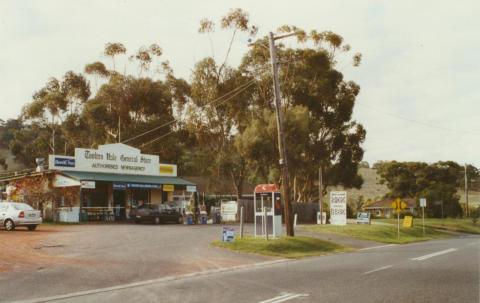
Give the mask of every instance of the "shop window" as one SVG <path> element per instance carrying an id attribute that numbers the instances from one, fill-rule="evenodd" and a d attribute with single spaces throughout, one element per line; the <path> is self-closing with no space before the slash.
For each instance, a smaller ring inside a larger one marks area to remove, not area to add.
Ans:
<path id="1" fill-rule="evenodd" d="M 134 191 L 133 189 L 131 194 L 132 200 L 132 206 L 138 207 L 140 201 L 143 201 L 144 204 L 148 204 L 150 203 L 149 198 L 149 191 L 147 190 L 141 190 L 135 189 Z"/>
<path id="2" fill-rule="evenodd" d="M 87 207 L 107 207 L 108 205 L 108 196 L 107 192 L 101 191 L 89 191 L 84 193 L 84 205 L 86 204 Z"/>

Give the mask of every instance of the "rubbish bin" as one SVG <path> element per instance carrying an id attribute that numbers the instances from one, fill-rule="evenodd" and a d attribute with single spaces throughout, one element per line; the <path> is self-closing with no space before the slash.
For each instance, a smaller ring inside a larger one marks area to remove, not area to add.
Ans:
<path id="1" fill-rule="evenodd" d="M 81 214 L 80 221 L 83 222 L 87 222 L 88 220 L 88 215 L 87 211 L 82 211 Z"/>
<path id="2" fill-rule="evenodd" d="M 192 225 L 194 224 L 193 215 L 192 213 L 186 213 L 186 219 L 185 221 L 187 225 Z"/>
<path id="3" fill-rule="evenodd" d="M 200 224 L 207 224 L 208 218 L 207 212 L 205 211 L 201 211 L 200 214 Z"/>

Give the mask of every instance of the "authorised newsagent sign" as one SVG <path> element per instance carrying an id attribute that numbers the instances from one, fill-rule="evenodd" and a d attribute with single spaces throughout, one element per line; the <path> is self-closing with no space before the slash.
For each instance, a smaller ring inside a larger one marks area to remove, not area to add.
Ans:
<path id="1" fill-rule="evenodd" d="M 346 205 L 347 203 L 347 193 L 344 191 L 331 191 L 330 194 L 330 223 L 333 225 L 346 225 L 347 221 Z"/>

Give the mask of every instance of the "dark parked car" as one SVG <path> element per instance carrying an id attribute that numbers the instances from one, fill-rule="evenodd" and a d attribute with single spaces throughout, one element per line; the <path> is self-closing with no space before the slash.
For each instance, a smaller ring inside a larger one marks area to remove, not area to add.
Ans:
<path id="1" fill-rule="evenodd" d="M 169 222 L 181 224 L 183 223 L 183 218 L 182 214 L 177 211 L 169 206 L 170 205 L 162 204 L 158 205 L 154 204 L 150 204 L 146 205 L 142 205 L 136 210 L 135 219 L 134 217 L 136 223 L 147 222 L 152 222 L 156 224 L 164 223 Z"/>

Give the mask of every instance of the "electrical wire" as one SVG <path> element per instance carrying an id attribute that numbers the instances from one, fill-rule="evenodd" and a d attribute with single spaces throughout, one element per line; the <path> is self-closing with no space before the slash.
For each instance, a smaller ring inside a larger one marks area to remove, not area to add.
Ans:
<path id="1" fill-rule="evenodd" d="M 253 79 L 241 85 L 236 88 L 217 98 L 199 107 L 203 108 L 214 103 L 219 101 L 224 98 L 230 94 L 235 92 L 243 88 L 252 84 L 256 80 L 254 79 Z M 174 119 L 154 128 L 126 140 L 122 141 L 122 143 L 126 143 L 134 140 L 159 129 L 172 124 L 178 121 L 177 119 Z"/>
<path id="2" fill-rule="evenodd" d="M 252 80 L 248 82 L 247 81 L 248 85 L 243 85 L 238 87 L 236 90 L 241 87 L 243 86 L 243 88 L 219 103 L 213 106 L 217 107 L 222 105 L 228 101 L 229 101 L 244 91 L 251 86 L 254 85 L 255 80 Z M 148 145 L 158 141 L 175 132 L 176 131 L 171 131 L 169 132 L 149 141 L 145 143 L 139 145 L 139 147 L 144 147 Z M 201 107 L 202 108 L 208 105 L 212 105 L 213 102 L 209 102 L 209 103 Z M 215 100 L 220 100 L 220 97 Z M 229 94 L 225 94 L 224 96 Z M 230 93 L 234 90 L 232 90 Z"/>
<path id="3" fill-rule="evenodd" d="M 466 130 L 454 129 L 445 127 L 416 120 L 400 116 L 392 113 L 379 110 L 371 106 L 364 104 L 360 103 L 356 104 L 356 105 L 376 112 L 382 114 L 390 116 L 395 118 L 398 119 L 425 126 L 446 131 L 462 133 L 467 134 L 480 135 L 480 132 L 470 131 Z"/>

